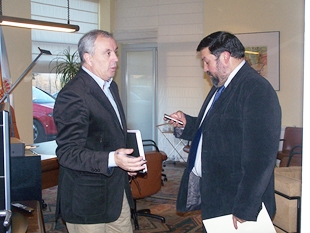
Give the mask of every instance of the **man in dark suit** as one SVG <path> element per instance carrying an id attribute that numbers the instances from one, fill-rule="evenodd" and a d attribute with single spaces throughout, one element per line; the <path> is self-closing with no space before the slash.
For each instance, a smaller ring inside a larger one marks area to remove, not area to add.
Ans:
<path id="1" fill-rule="evenodd" d="M 125 116 L 120 99 L 117 85 L 112 79 L 117 68 L 117 45 L 111 34 L 101 30 L 93 30 L 83 36 L 78 43 L 78 50 L 81 61 L 81 68 L 73 79 L 59 92 L 54 108 L 54 118 L 58 133 L 56 140 L 58 146 L 56 152 L 60 166 L 56 216 L 61 216 L 66 223 L 69 232 L 79 233 L 132 232 L 130 213 L 130 207 L 134 207 L 129 182 L 128 175 L 135 175 L 136 171 L 144 169 L 142 157 L 134 158 L 126 156 L 132 153 L 132 149 L 126 149 L 126 139 L 127 129 Z"/>
<path id="2" fill-rule="evenodd" d="M 267 80 L 256 72 L 244 59 L 245 50 L 238 38 L 230 33 L 221 31 L 213 33 L 202 40 L 197 49 L 201 56 L 205 72 L 210 76 L 213 86 L 206 98 L 200 111 L 198 117 L 192 117 L 180 111 L 169 115 L 184 122 L 184 126 L 173 121 L 169 121 L 175 128 L 176 136 L 192 141 L 186 169 L 183 175 L 178 196 L 177 207 L 178 211 L 187 211 L 201 208 L 203 220 L 229 214 L 233 215 L 232 223 L 237 230 L 238 222 L 255 221 L 264 203 L 271 219 L 275 213 L 274 180 L 274 171 L 281 127 L 281 110 L 276 92 Z"/>

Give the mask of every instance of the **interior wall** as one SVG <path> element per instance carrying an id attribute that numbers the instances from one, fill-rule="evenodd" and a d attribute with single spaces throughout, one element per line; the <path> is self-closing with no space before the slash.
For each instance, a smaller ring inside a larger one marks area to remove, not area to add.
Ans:
<path id="1" fill-rule="evenodd" d="M 157 44 L 158 54 L 157 107 L 156 124 L 161 125 L 165 123 L 163 119 L 164 113 L 170 114 L 180 109 L 190 115 L 197 115 L 205 97 L 204 93 L 205 91 L 206 81 L 203 75 L 201 59 L 197 56 L 196 48 L 203 35 L 203 0 L 184 0 L 180 1 L 170 0 L 133 0 L 127 1 L 115 0 L 114 37 L 119 44 L 143 44 L 148 43 Z M 186 160 L 187 155 L 182 149 L 184 145 L 170 133 L 163 134 L 159 131 L 172 131 L 166 126 L 160 127 L 160 129 L 156 129 L 158 147 L 167 152 L 169 160 Z M 172 146 L 177 146 L 178 154 Z"/>
<path id="2" fill-rule="evenodd" d="M 115 0 L 98 0 L 99 2 L 99 28 L 101 29 L 112 33 L 112 31 L 114 24 L 114 5 Z"/>
<path id="3" fill-rule="evenodd" d="M 286 0 L 268 0 L 254 1 L 236 0 L 232 1 L 222 0 L 212 1 L 214 0 L 205 0 L 204 10 L 205 8 L 204 31 L 206 35 L 219 30 L 226 30 L 235 33 L 265 32 L 268 31 L 280 31 L 280 91 L 277 91 L 282 109 L 282 126 L 302 126 L 303 98 L 303 46 L 304 24 L 304 0 L 298 0 L 294 1 Z"/>
<path id="4" fill-rule="evenodd" d="M 280 91 L 277 91 L 282 108 L 282 112 L 283 116 L 282 121 L 282 125 L 291 125 L 302 126 L 303 61 L 303 36 L 304 14 L 304 1 L 276 0 L 248 1 L 238 0 L 232 1 L 219 0 L 217 1 L 205 0 L 204 12 L 205 16 L 204 23 L 204 34 L 208 34 L 214 31 L 221 30 L 227 30 L 237 33 L 272 31 L 280 31 Z M 19 77 L 32 61 L 31 58 L 31 31 L 27 29 L 19 29 L 7 27 L 3 27 L 3 31 L 7 49 L 12 79 L 15 81 Z M 14 104 L 19 132 L 22 140 L 28 143 L 32 143 L 32 113 L 31 88 L 31 74 L 28 74 L 24 80 L 18 85 L 14 91 Z M 3 15 L 6 15 L 30 18 L 31 13 L 30 4 L 30 0 L 25 1 L 11 0 L 9 1 L 3 1 Z M 100 0 L 109 3 L 113 2 L 111 6 L 113 8 L 114 4 L 114 0 Z M 207 82 L 205 92 L 209 91 L 210 85 Z M 243 9 L 251 9 L 246 11 Z"/>
<path id="5" fill-rule="evenodd" d="M 32 62 L 31 53 L 31 30 L 2 26 L 8 57 L 11 77 L 13 83 L 16 81 Z M 31 86 L 32 76 L 30 71 L 26 76 L 13 91 L 13 104 L 15 112 L 17 125 L 21 140 L 28 144 L 33 143 L 32 110 L 32 91 Z M 15 0 L 8 1 L 2 1 L 2 11 L 3 15 L 25 18 L 31 18 L 31 11 L 30 0 L 25 1 Z"/>

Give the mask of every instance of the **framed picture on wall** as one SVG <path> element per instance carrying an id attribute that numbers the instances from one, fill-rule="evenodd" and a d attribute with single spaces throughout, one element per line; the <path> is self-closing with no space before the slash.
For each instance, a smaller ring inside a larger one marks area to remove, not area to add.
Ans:
<path id="1" fill-rule="evenodd" d="M 279 57 L 280 49 L 280 31 L 273 31 L 271 32 L 266 32 L 244 33 L 236 34 L 236 35 L 245 47 L 245 55 L 246 59 L 253 68 L 260 74 L 268 80 L 276 91 L 280 91 L 280 55 Z"/>

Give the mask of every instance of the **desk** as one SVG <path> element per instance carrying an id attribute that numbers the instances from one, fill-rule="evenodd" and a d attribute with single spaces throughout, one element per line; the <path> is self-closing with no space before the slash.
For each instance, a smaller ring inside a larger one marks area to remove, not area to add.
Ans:
<path id="1" fill-rule="evenodd" d="M 276 194 L 288 200 L 297 200 L 297 219 L 296 228 L 297 232 L 295 233 L 299 233 L 301 232 L 300 227 L 301 229 L 301 197 L 299 196 L 289 196 L 280 192 L 279 192 L 275 190 L 275 194 Z M 282 230 L 282 231 L 287 232 L 289 231 L 287 231 L 276 224 L 274 224 L 274 225 Z M 276 199 L 277 201 L 277 198 Z"/>
<path id="2" fill-rule="evenodd" d="M 44 189 L 52 187 L 58 185 L 59 164 L 56 155 L 55 150 L 57 146 L 56 142 L 54 141 L 47 141 L 49 142 L 44 142 L 35 144 L 36 148 L 30 150 L 36 154 L 41 156 L 42 180 L 42 189 Z"/>
<path id="3" fill-rule="evenodd" d="M 274 169 L 275 179 L 275 191 L 276 205 L 277 211 L 273 220 L 274 225 L 278 228 L 282 230 L 281 232 L 290 232 L 298 233 L 300 232 L 301 216 L 301 177 L 301 167 L 280 167 Z"/>
<path id="4" fill-rule="evenodd" d="M 18 232 L 37 233 L 46 233 L 45 229 L 41 205 L 38 201 L 22 201 L 18 202 L 28 206 L 33 208 L 35 210 L 31 213 L 28 213 L 13 206 L 12 209 L 13 214 L 12 221 L 12 233 Z M 28 231 L 23 231 L 25 229 Z"/>
<path id="5" fill-rule="evenodd" d="M 42 171 L 42 189 L 44 189 L 52 187 L 58 185 L 59 164 L 57 157 L 54 158 L 46 159 L 41 161 Z"/>

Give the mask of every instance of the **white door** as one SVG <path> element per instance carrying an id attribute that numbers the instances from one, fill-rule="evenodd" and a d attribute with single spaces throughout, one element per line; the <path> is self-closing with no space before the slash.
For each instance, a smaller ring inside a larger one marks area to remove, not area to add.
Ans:
<path id="1" fill-rule="evenodd" d="M 157 56 L 157 50 L 156 46 L 150 45 L 124 45 L 122 48 L 121 72 L 122 76 L 122 99 L 124 106 L 127 119 L 128 129 L 137 129 L 141 131 L 142 137 L 144 139 L 150 139 L 155 140 L 156 114 L 156 104 Z"/>

